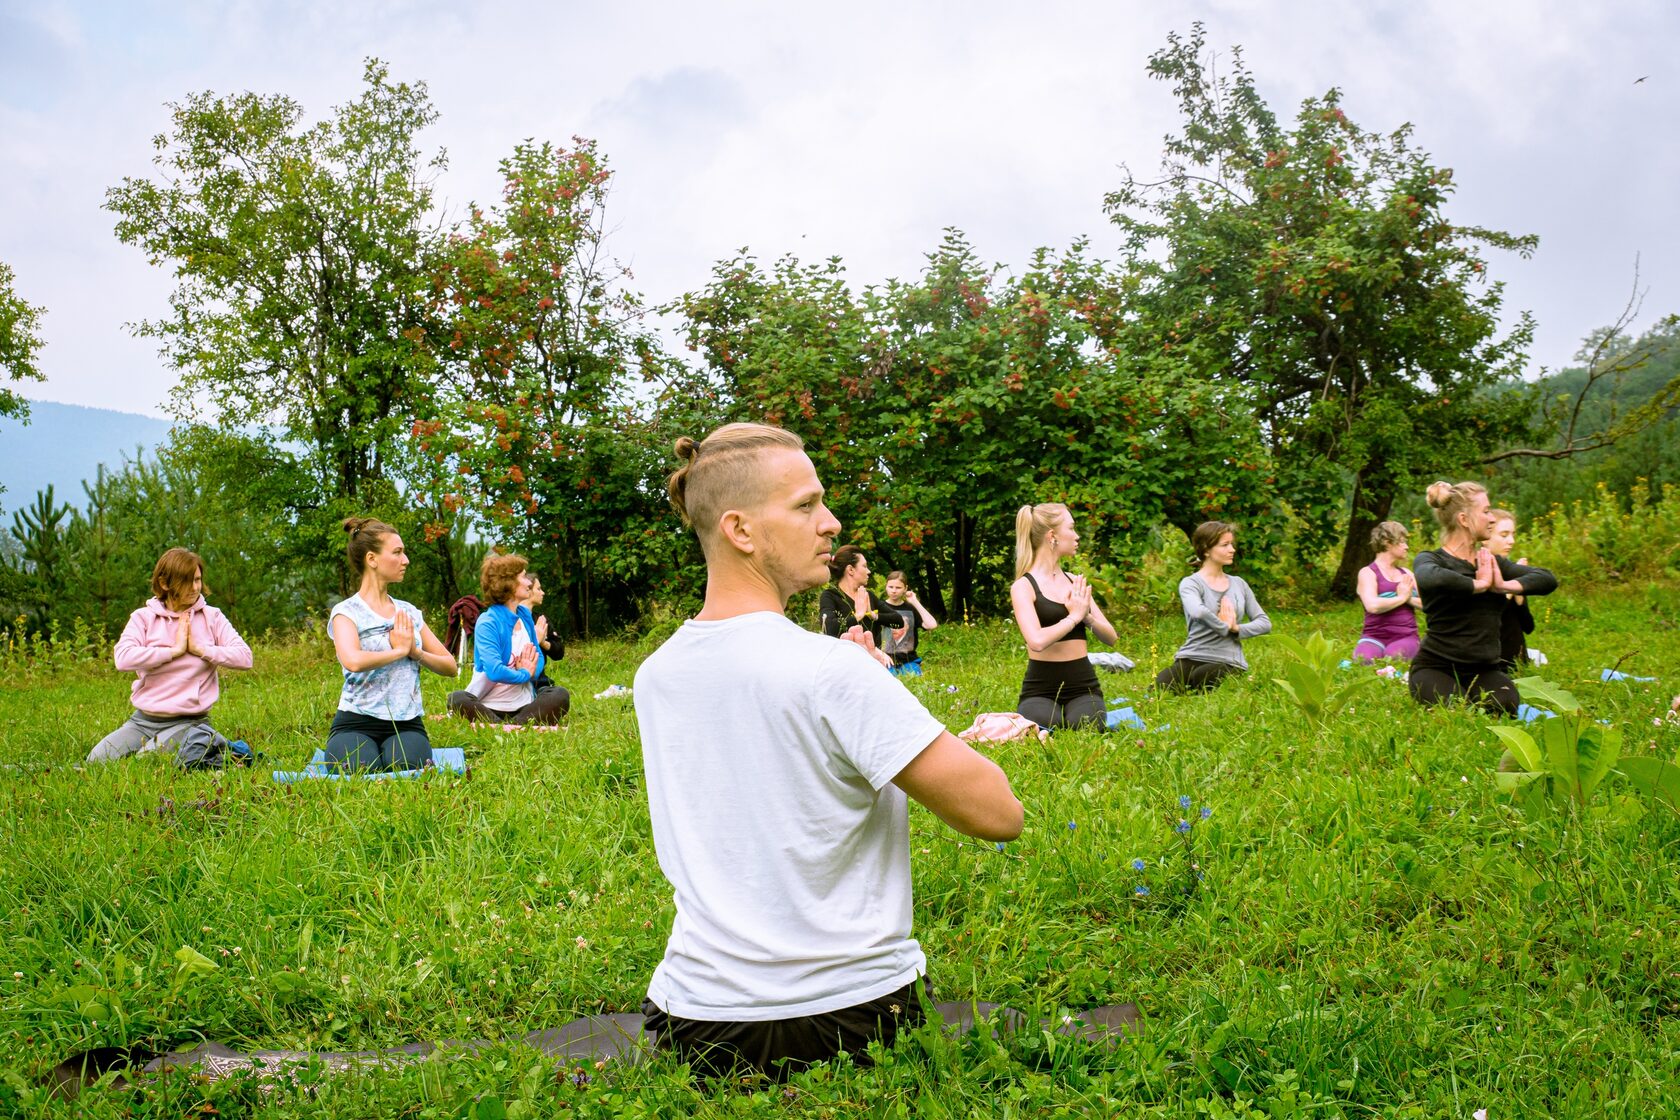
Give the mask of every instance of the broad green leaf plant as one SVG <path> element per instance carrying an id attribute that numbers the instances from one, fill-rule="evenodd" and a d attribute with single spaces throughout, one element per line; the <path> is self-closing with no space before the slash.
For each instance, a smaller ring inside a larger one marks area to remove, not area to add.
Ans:
<path id="1" fill-rule="evenodd" d="M 1590 719 L 1575 694 L 1537 676 L 1515 681 L 1522 697 L 1555 713 L 1537 720 L 1529 729 L 1499 725 L 1491 729 L 1506 746 L 1495 776 L 1499 790 L 1509 793 L 1525 810 L 1554 809 L 1576 813 L 1589 808 L 1596 791 L 1613 772 L 1619 775 L 1644 798 L 1680 809 L 1680 767 L 1671 761 L 1645 756 L 1621 757 L 1622 730 Z M 1639 799 L 1622 795 L 1607 807 L 1592 808 L 1597 813 L 1636 818 L 1645 810 Z"/>
<path id="2" fill-rule="evenodd" d="M 1339 668 L 1341 657 L 1337 647 L 1320 632 L 1316 631 L 1303 642 L 1286 635 L 1274 634 L 1271 640 L 1285 652 L 1287 659 L 1282 669 L 1283 677 L 1273 679 L 1297 707 L 1315 724 L 1341 712 L 1358 692 L 1381 679 L 1373 674 L 1343 675 Z"/>

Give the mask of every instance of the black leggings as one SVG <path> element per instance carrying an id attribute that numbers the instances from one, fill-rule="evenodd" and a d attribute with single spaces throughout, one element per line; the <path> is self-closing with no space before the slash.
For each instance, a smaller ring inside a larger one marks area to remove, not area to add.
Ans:
<path id="1" fill-rule="evenodd" d="M 1171 691 L 1206 691 L 1215 688 L 1229 674 L 1244 672 L 1238 665 L 1224 662 L 1206 662 L 1177 658 L 1169 666 L 1160 672 L 1155 679 L 1158 687 Z"/>
<path id="2" fill-rule="evenodd" d="M 331 768 L 343 770 L 382 771 L 419 769 L 431 760 L 431 747 L 421 718 L 399 721 L 384 720 L 341 710 L 335 717 L 325 748 L 326 760 Z"/>
<path id="3" fill-rule="evenodd" d="M 854 1054 L 861 1064 L 868 1064 L 867 1045 L 876 1040 L 890 1046 L 898 1031 L 924 1022 L 928 983 L 924 977 L 894 992 L 854 1006 L 817 1015 L 781 1020 L 737 1022 L 699 1021 L 670 1016 L 648 998 L 642 1002 L 646 1030 L 656 1036 L 658 1046 L 676 1051 L 699 1075 L 716 1077 L 749 1070 L 779 1081 L 794 1073 L 844 1052 Z"/>
<path id="4" fill-rule="evenodd" d="M 556 685 L 535 692 L 532 701 L 514 710 L 506 711 L 491 708 L 471 693 L 463 690 L 450 693 L 447 699 L 448 711 L 462 716 L 470 722 L 484 721 L 492 723 L 558 725 L 569 710 L 569 691 Z"/>
<path id="5" fill-rule="evenodd" d="M 1409 676 L 1408 685 L 1411 695 L 1418 703 L 1433 706 L 1459 696 L 1496 714 L 1514 715 L 1521 703 L 1520 695 L 1508 674 L 1498 664 L 1468 664 L 1445 662 L 1421 655 L 1413 663 Z"/>
<path id="6" fill-rule="evenodd" d="M 1017 707 L 1018 713 L 1045 728 L 1106 729 L 1107 708 L 1094 668 L 1086 658 L 1057 662 L 1029 659 Z"/>

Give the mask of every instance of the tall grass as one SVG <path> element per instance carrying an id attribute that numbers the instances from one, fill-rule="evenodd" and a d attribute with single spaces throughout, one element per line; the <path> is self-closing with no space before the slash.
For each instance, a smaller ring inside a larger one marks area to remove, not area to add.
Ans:
<path id="1" fill-rule="evenodd" d="M 916 918 L 938 999 L 1000 999 L 1042 1013 L 1131 999 L 1145 1016 L 1139 1036 L 1109 1051 L 1039 1034 L 907 1037 L 871 1070 L 842 1061 L 778 1087 L 696 1085 L 675 1062 L 559 1070 L 516 1040 L 586 1012 L 637 1008 L 670 926 L 670 901 L 650 840 L 631 704 L 589 698 L 610 683 L 628 683 L 647 646 L 595 641 L 570 650 L 557 675 L 575 694 L 566 731 L 512 734 L 434 722 L 434 742 L 467 746 L 471 777 L 380 783 L 273 784 L 267 770 L 300 767 L 323 737 L 339 687 L 329 648 L 321 638 L 259 644 L 256 672 L 227 679 L 217 725 L 267 755 L 256 771 L 187 775 L 154 758 L 83 769 L 85 751 L 126 715 L 127 679 L 77 651 L 11 651 L 0 714 L 0 1115 L 223 1116 L 853 1115 L 1430 1116 L 1645 1116 L 1666 1113 L 1680 1077 L 1680 823 L 1665 809 L 1638 820 L 1527 818 L 1494 789 L 1500 747 L 1480 713 L 1418 710 L 1392 681 L 1367 689 L 1344 715 L 1310 728 L 1271 682 L 1282 659 L 1262 638 L 1248 644 L 1254 671 L 1209 696 L 1153 697 L 1143 687 L 1177 646 L 1181 621 L 1122 629 L 1137 675 L 1104 677 L 1110 697 L 1127 696 L 1152 730 L 1121 734 L 1067 733 L 993 750 L 1028 806 L 1028 832 L 1003 851 L 961 839 L 918 808 L 911 819 Z M 1660 721 L 1680 647 L 1669 584 L 1639 584 L 1598 595 L 1566 591 L 1535 605 L 1550 674 L 1627 732 L 1628 751 L 1675 754 L 1680 729 Z M 102 1085 L 72 1102 L 46 1095 L 38 1080 L 54 1062 L 96 1046 L 187 1047 L 206 1037 L 238 1047 L 353 1049 L 471 1037 L 496 1043 L 398 1069 L 274 1086 L 171 1078 L 127 1089 Z M 953 728 L 1014 703 L 1025 651 L 1009 627 L 947 625 L 924 639 L 927 675 L 908 684 Z M 1275 614 L 1280 631 L 1357 636 L 1355 613 Z M 1633 650 L 1623 669 L 1666 678 L 1660 685 L 1586 683 Z M 439 712 L 448 682 L 427 678 L 427 710 Z"/>

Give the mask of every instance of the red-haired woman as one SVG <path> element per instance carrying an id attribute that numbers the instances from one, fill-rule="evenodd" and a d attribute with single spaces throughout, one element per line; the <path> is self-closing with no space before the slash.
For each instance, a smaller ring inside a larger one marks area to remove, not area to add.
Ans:
<path id="1" fill-rule="evenodd" d="M 199 726 L 213 740 L 218 737 L 209 726 L 210 709 L 218 697 L 220 669 L 249 669 L 253 661 L 251 649 L 217 608 L 208 605 L 203 598 L 203 566 L 200 557 L 185 548 L 171 548 L 159 556 L 150 582 L 154 597 L 131 615 L 113 651 L 116 668 L 138 674 L 130 694 L 134 710 L 127 721 L 97 744 L 88 756 L 88 762 L 104 762 L 159 748 L 174 754 Z"/>
<path id="2" fill-rule="evenodd" d="M 481 593 L 490 604 L 478 617 L 474 631 L 474 677 L 468 689 L 451 693 L 448 699 L 449 710 L 468 719 L 514 724 L 558 724 L 569 710 L 569 692 L 559 687 L 536 689 L 546 661 L 539 633 L 523 600 L 530 595 L 533 582 L 525 556 L 491 553 L 481 565 Z"/>

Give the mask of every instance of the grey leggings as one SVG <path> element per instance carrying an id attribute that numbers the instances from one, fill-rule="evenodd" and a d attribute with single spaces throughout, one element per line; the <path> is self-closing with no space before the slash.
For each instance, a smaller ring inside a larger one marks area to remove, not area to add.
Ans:
<path id="1" fill-rule="evenodd" d="M 139 753 L 147 753 L 157 750 L 173 753 L 183 735 L 194 725 L 208 723 L 208 712 L 193 715 L 171 716 L 155 716 L 135 710 L 125 722 L 99 742 L 90 753 L 86 761 L 92 763 L 112 761 Z"/>
<path id="2" fill-rule="evenodd" d="M 327 764 L 335 769 L 386 771 L 421 769 L 431 758 L 431 748 L 427 736 L 422 732 L 398 732 L 379 740 L 363 732 L 346 730 L 334 733 L 328 739 L 325 750 Z"/>

